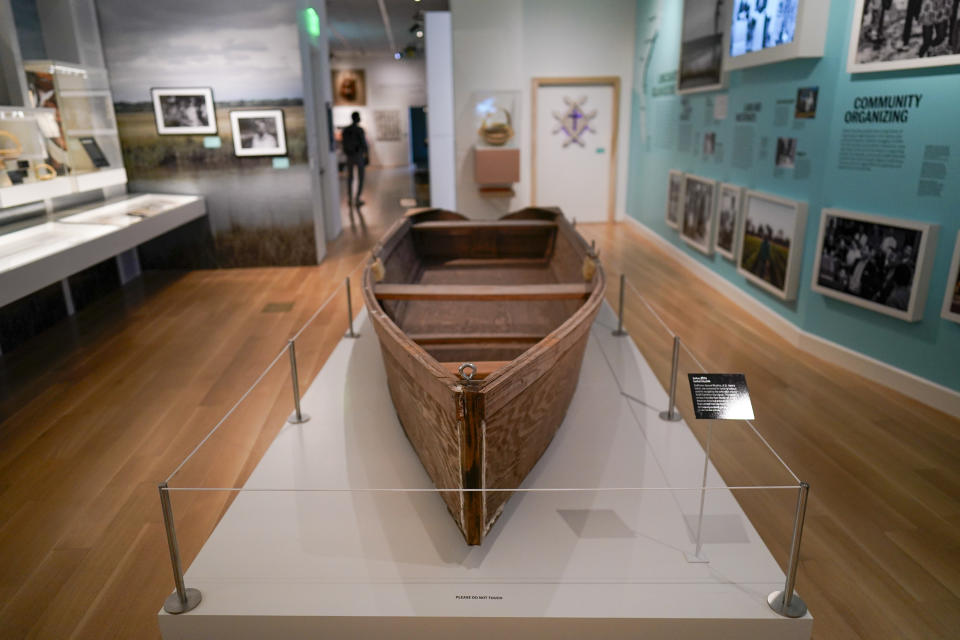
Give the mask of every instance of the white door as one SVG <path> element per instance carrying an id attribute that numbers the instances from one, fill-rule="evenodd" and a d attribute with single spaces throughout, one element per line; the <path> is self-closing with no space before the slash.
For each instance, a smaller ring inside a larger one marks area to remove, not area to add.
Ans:
<path id="1" fill-rule="evenodd" d="M 585 222 L 604 222 L 608 220 L 614 190 L 612 184 L 612 145 L 615 125 L 614 114 L 615 97 L 613 85 L 539 85 L 536 90 L 535 165 L 534 202 L 536 206 L 559 206 L 568 219 L 573 218 Z"/>

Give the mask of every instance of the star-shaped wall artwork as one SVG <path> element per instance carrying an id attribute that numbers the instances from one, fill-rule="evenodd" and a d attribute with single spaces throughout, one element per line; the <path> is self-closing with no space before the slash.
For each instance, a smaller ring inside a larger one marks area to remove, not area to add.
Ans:
<path id="1" fill-rule="evenodd" d="M 578 100 L 573 100 L 564 96 L 564 101 L 568 109 L 564 112 L 553 111 L 553 116 L 557 121 L 557 126 L 553 129 L 554 134 L 564 132 L 568 138 L 562 143 L 564 148 L 574 142 L 584 148 L 585 144 L 581 137 L 587 132 L 597 133 L 590 125 L 590 121 L 597 116 L 597 111 L 593 110 L 588 113 L 583 110 L 582 105 L 589 99 L 585 95 Z"/>

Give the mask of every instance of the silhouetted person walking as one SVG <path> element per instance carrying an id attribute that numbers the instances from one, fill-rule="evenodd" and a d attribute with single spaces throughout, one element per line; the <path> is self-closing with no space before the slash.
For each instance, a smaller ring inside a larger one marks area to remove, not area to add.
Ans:
<path id="1" fill-rule="evenodd" d="M 342 132 L 342 147 L 346 157 L 348 202 L 358 208 L 364 204 L 360 197 L 363 189 L 365 167 L 369 162 L 369 152 L 363 128 L 359 126 L 360 114 L 356 111 L 351 114 L 352 124 L 344 128 Z M 355 196 L 352 189 L 354 169 L 356 169 L 357 177 L 357 188 Z"/>

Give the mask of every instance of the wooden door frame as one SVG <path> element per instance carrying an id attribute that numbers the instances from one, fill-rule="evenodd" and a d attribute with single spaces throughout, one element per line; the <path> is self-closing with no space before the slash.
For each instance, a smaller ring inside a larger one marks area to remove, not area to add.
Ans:
<path id="1" fill-rule="evenodd" d="M 531 206 L 536 206 L 537 172 L 536 168 L 537 154 L 537 92 L 540 87 L 553 86 L 611 86 L 613 91 L 612 130 L 610 156 L 610 172 L 608 222 L 614 222 L 615 217 L 617 168 L 617 148 L 619 128 L 619 114 L 620 80 L 619 76 L 581 76 L 577 77 L 532 77 L 531 92 L 531 179 L 530 196 Z"/>

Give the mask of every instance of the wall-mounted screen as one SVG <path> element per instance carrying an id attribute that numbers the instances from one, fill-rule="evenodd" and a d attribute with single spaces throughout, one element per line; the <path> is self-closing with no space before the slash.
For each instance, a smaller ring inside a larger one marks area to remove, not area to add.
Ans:
<path id="1" fill-rule="evenodd" d="M 730 39 L 730 55 L 734 57 L 793 42 L 797 26 L 798 8 L 799 0 L 733 0 Z"/>
<path id="2" fill-rule="evenodd" d="M 731 6 L 726 13 L 729 18 L 725 49 L 724 70 L 728 71 L 801 58 L 815 58 L 823 56 L 830 0 L 731 0 Z"/>

